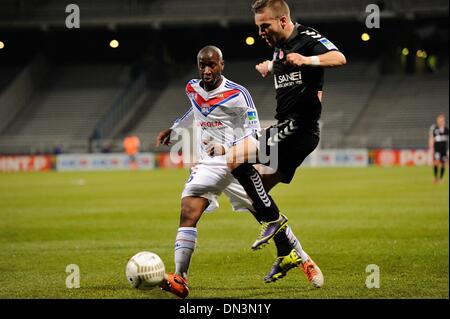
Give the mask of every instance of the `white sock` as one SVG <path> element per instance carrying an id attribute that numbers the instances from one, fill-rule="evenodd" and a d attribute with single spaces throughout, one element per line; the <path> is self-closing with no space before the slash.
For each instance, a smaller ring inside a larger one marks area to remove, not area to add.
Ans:
<path id="1" fill-rule="evenodd" d="M 289 225 L 288 225 L 285 230 L 285 232 L 291 246 L 291 247 L 295 248 L 295 249 L 299 255 L 302 259 L 303 262 L 308 260 L 309 258 L 305 251 L 303 250 L 299 240 L 297 239 Z"/>
<path id="2" fill-rule="evenodd" d="M 177 232 L 174 248 L 175 273 L 187 278 L 190 261 L 196 245 L 197 237 L 197 229 L 194 227 L 180 227 Z"/>

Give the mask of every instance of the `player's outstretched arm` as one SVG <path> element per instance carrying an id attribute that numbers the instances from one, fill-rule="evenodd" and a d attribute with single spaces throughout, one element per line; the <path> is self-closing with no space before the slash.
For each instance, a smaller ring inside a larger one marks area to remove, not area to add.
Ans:
<path id="1" fill-rule="evenodd" d="M 167 129 L 165 130 L 160 132 L 157 137 L 156 140 L 155 146 L 158 147 L 162 144 L 165 145 L 169 145 L 170 143 L 170 137 L 172 130 L 173 129 Z"/>
<path id="2" fill-rule="evenodd" d="M 309 57 L 301 55 L 297 53 L 289 53 L 286 57 L 286 63 L 298 66 L 307 65 L 311 66 L 315 66 L 327 68 L 336 67 L 344 65 L 347 63 L 346 58 L 341 52 L 337 51 L 330 51 L 320 55 L 313 56 L 309 56 Z"/>

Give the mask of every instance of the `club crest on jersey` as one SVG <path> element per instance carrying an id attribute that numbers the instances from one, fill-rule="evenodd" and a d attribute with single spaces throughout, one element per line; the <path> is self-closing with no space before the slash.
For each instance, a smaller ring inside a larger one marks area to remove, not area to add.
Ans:
<path id="1" fill-rule="evenodd" d="M 210 110 L 210 108 L 208 104 L 205 103 L 201 105 L 201 113 L 204 115 L 208 115 L 210 112 L 209 108 Z"/>
<path id="2" fill-rule="evenodd" d="M 281 50 L 277 51 L 275 51 L 273 55 L 273 60 L 276 60 L 278 56 L 279 61 L 280 59 L 281 61 L 284 57 L 284 52 Z"/>

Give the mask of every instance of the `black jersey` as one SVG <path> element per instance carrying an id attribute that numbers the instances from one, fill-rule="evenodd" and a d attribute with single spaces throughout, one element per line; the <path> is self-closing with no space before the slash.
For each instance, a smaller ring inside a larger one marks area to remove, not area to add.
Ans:
<path id="1" fill-rule="evenodd" d="M 298 120 L 303 125 L 309 127 L 318 127 L 318 121 L 320 117 L 322 109 L 321 103 L 318 97 L 318 91 L 322 90 L 324 74 L 324 70 L 320 67 L 304 66 L 299 67 L 291 65 L 284 64 L 287 54 L 292 53 L 298 53 L 304 56 L 310 56 L 323 54 L 330 51 L 338 50 L 336 46 L 314 29 L 296 23 L 293 33 L 285 43 L 275 48 L 273 60 L 273 69 L 277 103 L 276 114 L 275 118 L 280 121 L 290 119 Z"/>
<path id="2" fill-rule="evenodd" d="M 446 126 L 440 128 L 435 124 L 433 124 L 430 128 L 429 135 L 433 138 L 435 151 L 436 150 L 440 150 L 445 152 L 448 150 L 448 146 L 449 128 Z"/>

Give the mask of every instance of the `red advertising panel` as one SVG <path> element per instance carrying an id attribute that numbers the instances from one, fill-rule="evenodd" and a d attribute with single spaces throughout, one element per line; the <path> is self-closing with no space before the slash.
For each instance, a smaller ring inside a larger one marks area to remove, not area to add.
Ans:
<path id="1" fill-rule="evenodd" d="M 184 166 L 183 159 L 182 155 L 177 154 L 173 153 L 161 153 L 157 155 L 157 159 L 158 167 L 163 168 L 183 168 Z"/>
<path id="2" fill-rule="evenodd" d="M 374 161 L 375 165 L 384 166 L 426 166 L 432 164 L 432 154 L 428 150 L 424 149 L 404 149 L 400 150 L 396 149 L 380 149 L 374 151 Z"/>
<path id="3" fill-rule="evenodd" d="M 41 171 L 49 171 L 52 167 L 52 156 L 42 155 L 44 156 L 0 156 L 0 172 L 8 172 Z"/>

